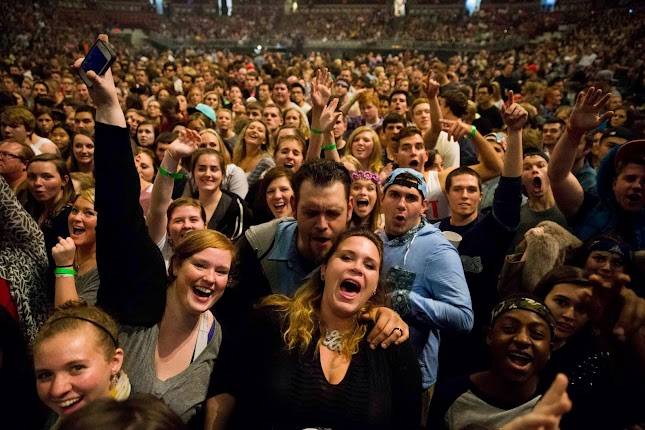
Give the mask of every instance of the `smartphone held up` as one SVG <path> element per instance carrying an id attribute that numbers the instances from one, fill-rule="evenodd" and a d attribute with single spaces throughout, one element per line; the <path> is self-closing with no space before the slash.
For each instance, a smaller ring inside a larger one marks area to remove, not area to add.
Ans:
<path id="1" fill-rule="evenodd" d="M 88 87 L 92 87 L 93 83 L 88 77 L 87 72 L 91 70 L 99 75 L 103 75 L 110 67 L 116 58 L 116 53 L 110 44 L 99 39 L 98 38 L 85 57 L 78 70 L 79 77 Z"/>

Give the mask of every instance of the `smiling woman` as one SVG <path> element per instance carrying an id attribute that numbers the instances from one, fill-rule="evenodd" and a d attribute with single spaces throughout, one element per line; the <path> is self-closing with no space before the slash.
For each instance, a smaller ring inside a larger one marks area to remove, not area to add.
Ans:
<path id="1" fill-rule="evenodd" d="M 370 231 L 361 229 L 344 232 L 326 255 L 321 266 L 291 298 L 281 295 L 268 296 L 251 319 L 249 330 L 240 334 L 238 347 L 223 349 L 212 379 L 211 396 L 223 389 L 233 389 L 238 406 L 234 418 L 234 428 L 301 428 L 305 427 L 399 429 L 418 428 L 420 416 L 420 373 L 414 352 L 408 342 L 391 346 L 386 350 L 370 348 L 366 340 L 369 324 L 361 319 L 363 313 L 383 303 L 385 292 L 378 281 L 383 255 L 382 241 Z"/>
<path id="2" fill-rule="evenodd" d="M 73 413 L 96 399 L 112 397 L 118 400 L 126 399 L 130 392 L 130 384 L 126 375 L 121 370 L 123 362 L 123 349 L 118 346 L 117 337 L 118 328 L 114 320 L 98 308 L 77 302 L 71 302 L 58 308 L 40 329 L 33 344 L 36 384 L 39 398 L 56 414 L 56 418 Z"/>

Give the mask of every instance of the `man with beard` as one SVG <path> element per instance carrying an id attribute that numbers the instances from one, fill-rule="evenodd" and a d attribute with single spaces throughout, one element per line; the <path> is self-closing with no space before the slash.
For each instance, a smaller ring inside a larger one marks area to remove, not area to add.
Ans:
<path id="1" fill-rule="evenodd" d="M 542 146 L 545 152 L 549 154 L 552 152 L 555 145 L 562 134 L 564 130 L 565 126 L 564 122 L 560 119 L 556 118 L 550 118 L 545 121 L 542 127 Z"/>

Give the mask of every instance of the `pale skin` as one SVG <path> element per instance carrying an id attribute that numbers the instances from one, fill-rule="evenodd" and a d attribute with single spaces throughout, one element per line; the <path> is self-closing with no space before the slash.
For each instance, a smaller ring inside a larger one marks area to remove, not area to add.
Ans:
<path id="1" fill-rule="evenodd" d="M 174 297 L 173 293 L 177 288 L 177 280 L 168 287 L 168 298 L 162 319 L 159 323 L 159 333 L 155 361 L 155 368 L 157 375 L 160 379 L 167 379 L 186 369 L 190 363 L 202 312 L 187 312 L 185 304 L 183 307 Z M 91 95 L 97 107 L 96 120 L 102 123 L 126 129 L 126 121 L 119 103 L 110 69 L 102 77 L 91 71 L 86 75 L 93 83 Z M 210 285 L 214 279 L 220 279 L 219 268 L 214 266 L 213 259 L 209 258 L 201 262 L 208 265 L 204 271 L 204 277 L 199 282 Z M 214 248 L 209 248 L 190 257 L 179 266 L 173 266 L 174 273 L 180 275 L 192 268 L 190 260 L 198 254 L 206 252 L 221 251 Z M 98 37 L 105 42 L 109 41 L 107 35 L 102 34 Z M 213 321 L 212 315 L 207 315 L 209 328 Z M 82 59 L 75 61 L 75 68 L 80 67 Z M 230 254 L 228 260 L 229 266 L 232 257 Z M 204 309 L 206 313 L 211 314 Z"/>

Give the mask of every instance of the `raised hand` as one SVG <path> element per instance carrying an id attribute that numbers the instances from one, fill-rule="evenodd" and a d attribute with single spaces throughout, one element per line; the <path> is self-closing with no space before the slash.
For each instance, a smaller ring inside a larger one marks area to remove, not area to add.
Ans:
<path id="1" fill-rule="evenodd" d="M 332 81 L 330 72 L 326 69 L 318 69 L 315 76 L 312 81 L 311 92 L 311 97 L 314 107 L 323 108 L 328 102 L 331 95 L 331 85 Z"/>
<path id="2" fill-rule="evenodd" d="M 613 116 L 613 111 L 606 112 L 601 116 L 599 113 L 606 103 L 610 96 L 609 92 L 604 94 L 602 90 L 592 87 L 578 94 L 576 101 L 568 121 L 569 127 L 573 130 L 582 133 L 586 132 L 597 127 L 603 122 Z"/>
<path id="3" fill-rule="evenodd" d="M 115 102 L 118 104 L 118 99 L 113 77 L 110 69 L 108 69 L 103 76 L 99 76 L 93 71 L 87 71 L 87 77 L 95 84 L 91 87 L 87 87 L 93 102 L 97 105 L 97 107 Z M 78 70 L 84 58 L 79 58 L 74 63 L 72 67 L 76 70 Z M 97 38 L 108 44 L 108 36 L 105 34 L 101 34 Z"/>
<path id="4" fill-rule="evenodd" d="M 320 116 L 320 128 L 323 133 L 330 132 L 338 119 L 342 114 L 341 112 L 335 112 L 339 102 L 339 98 L 334 98 L 328 105 L 324 107 Z"/>
<path id="5" fill-rule="evenodd" d="M 75 244 L 71 238 L 72 237 L 63 238 L 58 236 L 58 242 L 52 249 L 52 255 L 56 266 L 64 267 L 68 266 L 72 266 L 74 264 L 76 249 Z"/>
<path id="6" fill-rule="evenodd" d="M 456 141 L 467 135 L 471 133 L 472 127 L 470 124 L 467 124 L 460 120 L 453 120 L 441 119 L 441 127 L 443 131 L 444 131 Z"/>
<path id="7" fill-rule="evenodd" d="M 428 99 L 432 99 L 438 96 L 440 87 L 440 83 L 435 80 L 434 79 L 434 72 L 432 72 L 427 76 L 425 88 L 426 96 Z"/>
<path id="8" fill-rule="evenodd" d="M 173 159 L 178 160 L 184 157 L 189 156 L 198 148 L 201 141 L 201 137 L 197 131 L 189 129 L 184 129 L 179 132 L 179 137 L 172 142 L 166 151 Z"/>
<path id="9" fill-rule="evenodd" d="M 528 119 L 528 113 L 523 107 L 518 104 L 513 102 L 514 98 L 513 91 L 509 89 L 508 94 L 508 100 L 504 103 L 503 108 L 501 113 L 504 123 L 510 131 L 521 131 L 523 127 Z"/>

